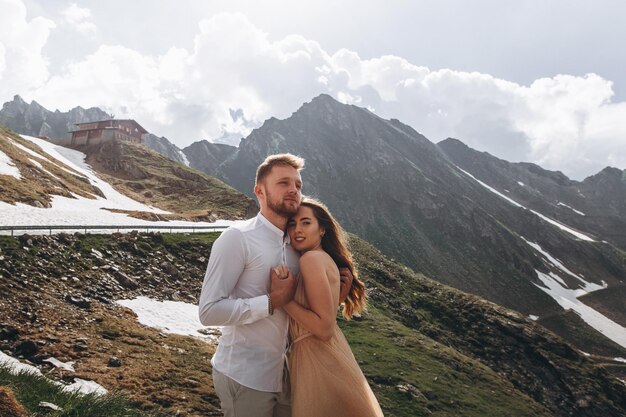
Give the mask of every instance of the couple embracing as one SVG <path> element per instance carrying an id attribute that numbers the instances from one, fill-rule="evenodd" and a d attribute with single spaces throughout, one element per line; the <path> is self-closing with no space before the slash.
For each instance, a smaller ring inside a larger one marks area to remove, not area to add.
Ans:
<path id="1" fill-rule="evenodd" d="M 366 299 L 364 285 L 358 278 L 341 228 L 324 205 L 301 194 L 302 182 L 300 171 L 304 166 L 304 159 L 290 154 L 268 156 L 257 170 L 254 191 L 259 201 L 260 211 L 256 217 L 228 228 L 214 243 L 203 284 L 199 305 L 200 320 L 205 325 L 223 326 L 220 340 L 212 361 L 214 386 L 226 417 L 364 417 L 383 415 L 376 399 L 359 367 L 343 334 L 336 324 L 337 310 L 341 304 L 343 316 L 348 319 L 364 310 Z"/>

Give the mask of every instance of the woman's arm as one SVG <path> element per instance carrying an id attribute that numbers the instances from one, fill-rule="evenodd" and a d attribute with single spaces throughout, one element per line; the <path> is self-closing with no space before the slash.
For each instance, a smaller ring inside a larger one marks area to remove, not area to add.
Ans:
<path id="1" fill-rule="evenodd" d="M 304 254 L 300 259 L 300 271 L 303 281 L 304 289 L 309 306 L 308 310 L 294 300 L 283 307 L 286 312 L 304 328 L 323 341 L 328 341 L 333 336 L 336 319 L 336 307 L 334 304 L 330 281 L 333 277 L 329 277 L 327 272 L 325 254 L 320 252 L 311 251 Z"/>

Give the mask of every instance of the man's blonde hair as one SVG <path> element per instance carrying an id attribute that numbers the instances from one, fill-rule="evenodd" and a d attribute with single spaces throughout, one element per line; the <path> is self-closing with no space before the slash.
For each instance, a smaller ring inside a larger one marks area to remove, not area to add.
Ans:
<path id="1" fill-rule="evenodd" d="M 304 159 L 298 156 L 288 153 L 282 154 L 276 154 L 268 156 L 258 167 L 256 173 L 256 184 L 260 184 L 271 171 L 274 166 L 291 166 L 299 171 L 304 168 Z"/>

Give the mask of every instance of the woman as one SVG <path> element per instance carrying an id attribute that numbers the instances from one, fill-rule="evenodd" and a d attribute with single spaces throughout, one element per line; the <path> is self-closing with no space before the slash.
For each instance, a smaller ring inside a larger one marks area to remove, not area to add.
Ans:
<path id="1" fill-rule="evenodd" d="M 348 319 L 365 308 L 365 287 L 356 274 L 341 228 L 323 204 L 311 198 L 304 198 L 298 212 L 289 222 L 287 228 L 293 247 L 301 253 L 300 264 L 300 279 L 294 300 L 284 307 L 290 318 L 290 334 L 292 342 L 289 357 L 289 364 L 292 394 L 292 417 L 318 417 L 322 416 L 355 417 L 383 416 L 382 411 L 355 359 L 346 339 L 336 323 L 336 313 L 340 298 L 340 276 L 338 267 L 348 267 L 354 278 L 343 308 L 343 316 Z M 281 273 L 287 272 L 284 267 L 279 267 Z"/>

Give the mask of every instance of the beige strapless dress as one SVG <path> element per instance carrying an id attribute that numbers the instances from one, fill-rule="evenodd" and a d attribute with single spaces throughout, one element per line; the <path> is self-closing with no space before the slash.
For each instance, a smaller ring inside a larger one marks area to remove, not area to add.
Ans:
<path id="1" fill-rule="evenodd" d="M 383 417 L 382 410 L 359 366 L 343 333 L 336 323 L 334 336 L 326 343 L 303 328 L 294 320 L 290 319 L 290 333 L 291 343 L 288 359 L 290 374 L 292 398 L 292 417 Z M 308 308 L 301 278 L 294 298 L 297 302 Z"/>

